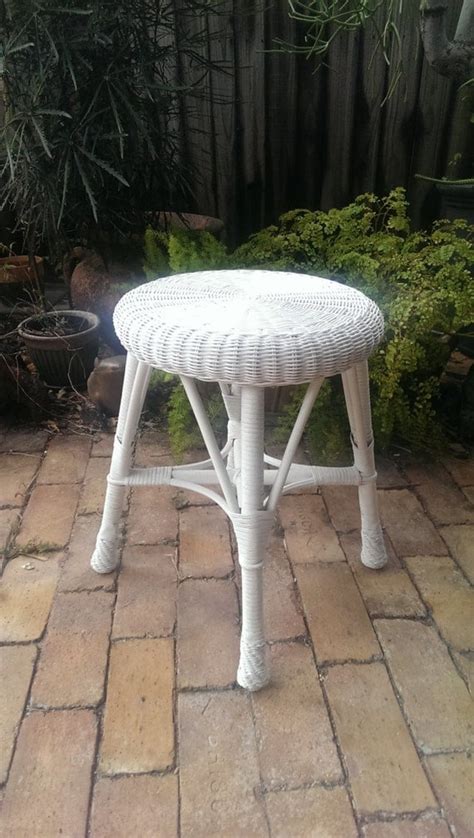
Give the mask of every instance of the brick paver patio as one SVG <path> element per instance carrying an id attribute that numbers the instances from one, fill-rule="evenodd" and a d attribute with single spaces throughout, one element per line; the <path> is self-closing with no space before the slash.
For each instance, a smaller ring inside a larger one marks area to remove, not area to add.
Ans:
<path id="1" fill-rule="evenodd" d="M 273 677 L 271 687 L 249 696 L 235 685 L 239 628 L 239 576 L 226 517 L 197 496 L 171 490 L 133 489 L 123 514 L 124 548 L 120 573 L 98 577 L 88 566 L 99 521 L 112 438 L 7 432 L 0 439 L 0 538 L 5 556 L 0 591 L 0 777 L 4 836 L 125 838 L 153 836 L 320 836 L 324 838 L 442 838 L 474 835 L 472 748 L 474 653 L 472 589 L 474 566 L 474 462 L 455 459 L 426 465 L 413 460 L 380 463 L 379 493 L 390 561 L 382 572 L 366 570 L 358 561 L 359 541 L 355 489 L 341 488 L 283 498 L 267 558 L 266 575 L 267 628 Z M 145 435 L 137 447 L 137 461 L 156 465 L 169 459 L 161 446 Z"/>

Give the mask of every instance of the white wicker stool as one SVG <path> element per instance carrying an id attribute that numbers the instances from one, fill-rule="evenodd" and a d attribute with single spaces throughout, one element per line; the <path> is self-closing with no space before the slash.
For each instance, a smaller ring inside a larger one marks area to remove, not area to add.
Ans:
<path id="1" fill-rule="evenodd" d="M 127 293 L 115 308 L 114 323 L 118 336 L 128 351 L 124 383 L 102 523 L 91 565 L 98 572 L 111 572 L 118 563 L 119 520 L 126 486 L 171 485 L 200 492 L 220 505 L 233 522 L 242 570 L 242 627 L 240 660 L 237 678 L 240 685 L 252 691 L 263 687 L 268 679 L 263 622 L 262 569 L 266 542 L 280 494 L 301 486 L 341 484 L 358 486 L 361 516 L 362 562 L 370 568 L 382 568 L 386 558 L 377 505 L 367 359 L 383 335 L 383 317 L 375 304 L 355 289 L 315 276 L 256 270 L 228 270 L 179 275 L 150 282 Z M 211 459 L 191 465 L 132 469 L 130 457 L 152 366 L 179 375 L 184 386 Z M 355 463 L 346 469 L 293 464 L 293 459 L 312 407 L 324 378 L 338 373 L 342 374 Z M 281 462 L 264 454 L 264 387 L 305 383 L 309 385 Z M 196 385 L 196 380 L 219 382 L 228 417 L 228 441 L 220 452 Z"/>

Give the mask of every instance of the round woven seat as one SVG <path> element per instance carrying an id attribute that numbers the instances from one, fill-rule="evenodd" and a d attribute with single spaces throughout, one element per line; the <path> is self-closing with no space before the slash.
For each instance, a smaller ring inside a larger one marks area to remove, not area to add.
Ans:
<path id="1" fill-rule="evenodd" d="M 204 380 L 260 385 L 295 384 L 341 372 L 366 359 L 381 340 L 383 332 L 383 318 L 377 306 L 359 291 L 328 279 L 307 275 L 257 270 L 222 270 L 178 275 L 149 282 L 127 293 L 119 302 L 114 313 L 114 323 L 117 334 L 124 347 L 139 360 L 169 372 Z"/>

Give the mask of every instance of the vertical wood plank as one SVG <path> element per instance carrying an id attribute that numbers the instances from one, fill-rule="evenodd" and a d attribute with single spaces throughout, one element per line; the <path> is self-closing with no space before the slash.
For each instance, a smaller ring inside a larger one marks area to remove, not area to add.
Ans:
<path id="1" fill-rule="evenodd" d="M 235 0 L 235 13 L 234 28 L 236 40 L 235 50 L 236 62 L 236 203 L 238 217 L 238 228 L 240 237 L 246 237 L 264 224 L 264 186 L 266 178 L 265 155 L 265 65 L 266 57 L 264 51 L 265 24 L 263 7 L 252 0 Z"/>
<path id="2" fill-rule="evenodd" d="M 347 154 L 347 149 L 352 149 L 354 130 L 354 117 L 356 106 L 357 76 L 358 53 L 360 36 L 360 32 L 346 32 L 340 34 L 333 42 L 328 53 L 328 92 L 326 118 L 327 132 L 327 153 L 321 200 L 321 208 L 325 210 L 343 205 L 352 198 L 351 187 L 352 162 L 351 153 Z"/>
<path id="3" fill-rule="evenodd" d="M 409 3 L 403 6 L 403 13 L 398 19 L 400 43 L 394 38 L 390 54 L 390 66 L 386 88 L 390 90 L 395 77 L 398 72 L 398 59 L 400 50 L 405 74 L 400 80 L 384 108 L 384 122 L 383 139 L 380 151 L 381 191 L 387 191 L 396 186 L 408 184 L 414 143 L 416 139 L 415 131 L 417 102 L 418 97 L 423 54 L 419 30 L 419 10 L 418 3 Z"/>

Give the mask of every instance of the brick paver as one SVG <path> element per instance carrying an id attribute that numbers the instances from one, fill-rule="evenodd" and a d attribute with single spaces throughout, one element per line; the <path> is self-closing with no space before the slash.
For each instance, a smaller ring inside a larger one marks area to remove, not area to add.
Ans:
<path id="1" fill-rule="evenodd" d="M 236 587 L 231 580 L 187 580 L 180 584 L 178 594 L 178 639 L 177 648 L 178 670 L 178 682 L 180 687 L 223 687 L 235 682 L 238 659 L 239 635 Z"/>
<path id="2" fill-rule="evenodd" d="M 436 804 L 390 684 L 385 668 L 381 662 L 372 664 L 337 666 L 329 670 L 325 682 L 331 708 L 334 716 L 336 731 L 344 754 L 355 804 L 359 812 L 368 813 L 380 811 L 405 812 L 425 809 Z"/>
<path id="3" fill-rule="evenodd" d="M 39 836 L 67 836 L 71 838 L 81 838 L 85 833 L 90 787 L 90 781 L 96 738 L 96 720 L 91 710 L 72 710 L 68 711 L 36 712 L 26 717 L 23 721 L 3 804 L 2 817 L 4 834 L 21 838 L 35 834 Z"/>
<path id="4" fill-rule="evenodd" d="M 474 728 L 474 718 L 472 701 L 465 684 L 458 674 L 446 648 L 433 628 L 413 621 L 391 620 L 376 621 L 377 631 L 391 672 L 402 699 L 405 712 L 419 746 L 426 753 L 438 750 L 466 747 L 473 742 Z"/>
<path id="5" fill-rule="evenodd" d="M 254 793 L 259 781 L 256 744 L 250 705 L 250 697 L 242 693 L 232 692 L 196 693 L 180 694 L 178 704 L 180 759 L 181 828 L 183 836 L 206 838 L 210 835 L 268 836 L 263 800 Z"/>
<path id="6" fill-rule="evenodd" d="M 416 590 L 407 573 L 402 567 L 388 538 L 385 538 L 388 558 L 387 565 L 379 572 L 364 566 L 360 560 L 361 546 L 360 533 L 354 532 L 349 534 L 341 535 L 341 543 L 353 572 L 367 609 L 371 617 L 383 615 L 388 617 L 403 616 L 407 617 L 424 616 L 426 610 Z"/>
<path id="7" fill-rule="evenodd" d="M 444 557 L 414 557 L 405 559 L 407 566 L 425 602 L 431 610 L 436 623 L 446 642 L 458 650 L 467 649 L 474 649 L 474 591 L 450 558 Z"/>
<path id="8" fill-rule="evenodd" d="M 448 545 L 454 559 L 462 569 L 472 584 L 474 584 L 474 525 L 454 526 L 441 527 L 440 532 L 442 537 Z"/>
<path id="9" fill-rule="evenodd" d="M 231 551 L 228 518 L 217 506 L 207 506 L 203 508 L 197 507 L 191 507 L 182 511 L 179 517 L 180 536 L 179 571 L 181 577 L 220 577 L 228 575 L 234 568 Z"/>
<path id="10" fill-rule="evenodd" d="M 69 546 L 65 559 L 62 565 L 58 587 L 59 591 L 95 590 L 101 588 L 108 590 L 113 589 L 115 582 L 115 574 L 98 574 L 91 569 L 90 563 L 100 525 L 100 518 L 96 516 L 87 516 L 83 517 L 77 517 L 72 530 Z"/>
<path id="11" fill-rule="evenodd" d="M 342 780 L 341 768 L 325 703 L 310 649 L 306 645 L 299 644 L 277 644 L 271 647 L 269 655 L 273 681 L 270 686 L 252 696 L 255 719 L 259 759 L 262 779 L 267 790 L 284 786 L 295 787 L 314 782 L 337 782 Z M 304 737 L 299 736 L 302 729 L 306 732 Z"/>
<path id="12" fill-rule="evenodd" d="M 426 764 L 428 772 L 450 823 L 455 828 L 455 835 L 459 838 L 471 838 L 474 821 L 473 766 L 472 754 L 457 753 L 459 754 L 434 755 L 426 759 Z"/>
<path id="13" fill-rule="evenodd" d="M 105 497 L 107 483 L 106 478 L 110 469 L 110 460 L 100 457 L 91 457 L 88 462 L 78 507 L 78 514 L 95 514 L 99 515 L 102 511 Z"/>
<path id="14" fill-rule="evenodd" d="M 124 550 L 118 584 L 118 593 L 114 617 L 113 638 L 140 637 L 159 637 L 171 635 L 175 626 L 177 587 L 176 548 L 168 545 L 154 545 L 156 546 L 126 547 Z"/>
<path id="15" fill-rule="evenodd" d="M 79 489 L 77 485 L 39 485 L 34 488 L 27 506 L 16 541 L 18 547 L 31 549 L 60 548 L 65 546 L 69 540 L 79 497 Z"/>
<path id="16" fill-rule="evenodd" d="M 100 778 L 95 785 L 91 819 L 90 838 L 130 838 L 134 836 L 141 838 L 172 838 L 177 835 L 178 819 L 178 781 L 176 775 L 170 774 L 163 776 L 134 776 L 115 778 Z"/>
<path id="17" fill-rule="evenodd" d="M 38 483 L 57 484 L 63 484 L 78 483 L 82 481 L 87 467 L 91 444 L 90 436 L 61 436 L 57 435 L 51 441 L 47 450 L 46 456 L 41 466 L 38 476 Z"/>
<path id="18" fill-rule="evenodd" d="M 265 629 L 268 640 L 281 640 L 305 635 L 306 631 L 302 614 L 297 599 L 296 588 L 286 555 L 281 535 L 271 535 L 265 558 L 264 575 Z"/>
<path id="19" fill-rule="evenodd" d="M 439 818 L 428 815 L 417 819 L 397 820 L 389 822 L 377 822 L 366 825 L 363 831 L 364 838 L 450 838 L 450 833 L 446 822 Z"/>
<path id="20" fill-rule="evenodd" d="M 104 591 L 57 594 L 49 619 L 47 634 L 43 643 L 32 691 L 31 700 L 34 705 L 44 707 L 84 706 L 97 704 L 103 696 L 113 601 L 113 595 Z"/>
<path id="21" fill-rule="evenodd" d="M 418 555 L 445 555 L 447 550 L 430 519 L 426 516 L 420 503 L 413 493 L 405 489 L 400 490 L 386 490 L 378 493 L 382 519 L 397 553 L 399 557 Z"/>
<path id="22" fill-rule="evenodd" d="M 36 640 L 43 634 L 49 615 L 58 578 L 58 556 L 45 554 L 39 559 L 21 556 L 8 562 L 1 581 L 0 642 L 19 642 Z"/>
<path id="23" fill-rule="evenodd" d="M 38 469 L 40 462 L 40 457 L 33 454 L 2 454 L 0 457 L 0 506 L 8 506 L 17 507 L 22 506 L 28 489 Z"/>
<path id="24" fill-rule="evenodd" d="M 354 838 L 358 835 L 357 829 L 347 794 L 343 788 L 310 788 L 306 789 L 284 791 L 267 795 L 266 800 L 269 821 L 271 828 L 271 835 L 275 838 L 301 838 L 306 835 L 315 838 Z"/>
<path id="25" fill-rule="evenodd" d="M 131 497 L 130 510 L 127 520 L 127 544 L 132 545 L 144 545 L 176 542 L 178 535 L 178 512 L 173 501 L 175 490 L 171 487 L 164 487 L 160 489 L 153 487 L 141 487 L 133 489 Z"/>
<path id="26" fill-rule="evenodd" d="M 140 639 L 115 642 L 112 647 L 108 680 L 103 736 L 100 752 L 99 767 L 104 774 L 141 773 L 166 769 L 172 764 L 174 757 L 174 737 L 172 704 L 173 678 L 173 642 L 168 639 Z"/>
<path id="27" fill-rule="evenodd" d="M 318 495 L 302 495 L 300 496 L 286 496 L 282 498 L 280 505 L 280 516 L 285 535 L 285 540 L 290 558 L 293 564 L 323 562 L 335 562 L 344 561 L 344 556 L 336 534 L 331 526 L 322 497 Z"/>
<path id="28" fill-rule="evenodd" d="M 335 565 L 297 567 L 296 574 L 318 662 L 330 661 L 359 660 L 367 660 L 380 653 L 380 648 L 362 599 L 349 567 L 345 564 Z"/>
<path id="29" fill-rule="evenodd" d="M 0 548 L 8 544 L 0 587 L 0 798 L 4 797 L 4 834 L 103 838 L 203 836 L 314 836 L 324 838 L 444 838 L 472 835 L 470 748 L 474 667 L 470 581 L 474 581 L 474 530 L 468 502 L 474 494 L 473 461 L 416 462 L 412 456 L 379 462 L 379 494 L 390 562 L 380 573 L 360 564 L 358 491 L 352 487 L 313 488 L 283 499 L 264 561 L 265 623 L 272 677 L 266 689 L 251 695 L 237 687 L 240 570 L 232 554 L 230 528 L 222 512 L 199 495 L 170 488 L 137 487 L 127 493 L 119 529 L 124 535 L 121 565 L 115 573 L 100 575 L 90 569 L 114 437 L 53 437 L 42 431 L 0 433 Z M 137 450 L 137 464 L 160 465 L 172 461 L 165 436 L 154 431 L 144 433 Z M 186 459 L 202 458 L 202 452 L 189 452 Z"/>
<path id="30" fill-rule="evenodd" d="M 5 782 L 14 745 L 15 735 L 20 724 L 31 681 L 37 650 L 33 644 L 28 646 L 10 646 L 0 647 L 0 784 Z"/>

